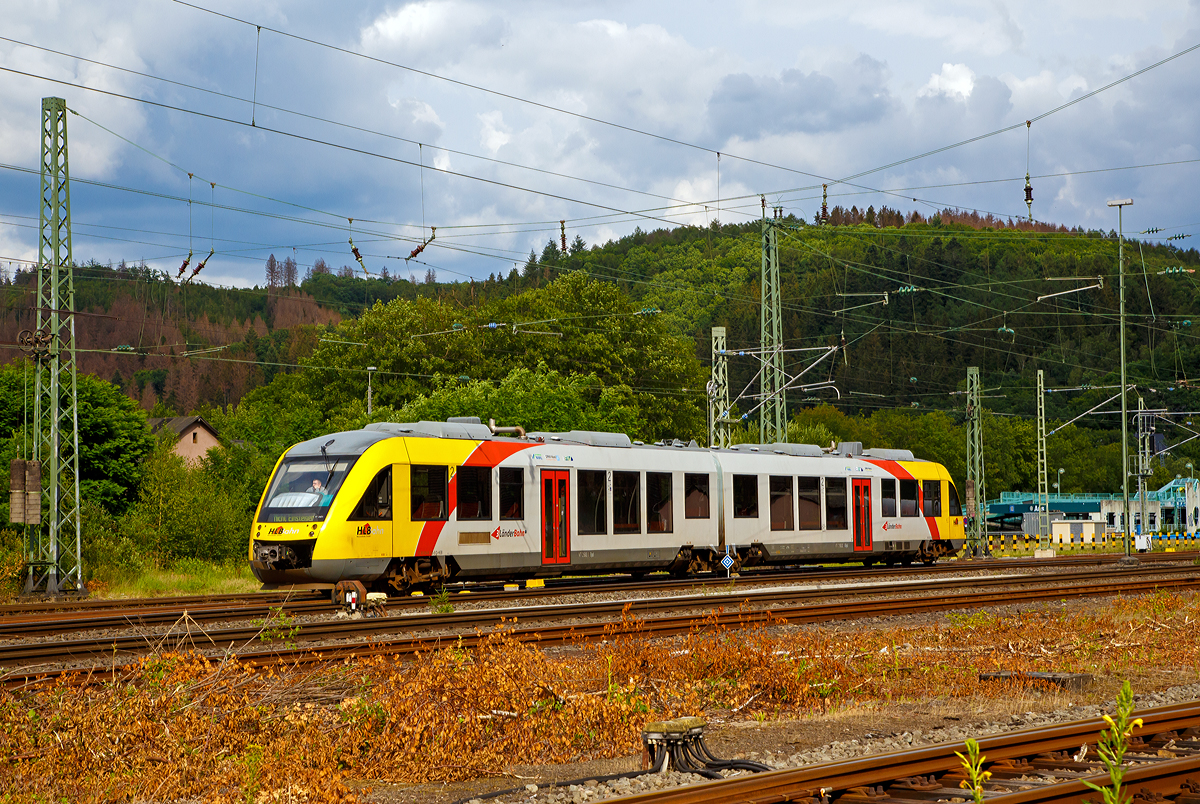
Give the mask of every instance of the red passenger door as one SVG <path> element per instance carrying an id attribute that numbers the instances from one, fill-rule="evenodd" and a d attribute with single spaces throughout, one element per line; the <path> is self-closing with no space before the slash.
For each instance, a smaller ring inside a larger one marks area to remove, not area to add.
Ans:
<path id="1" fill-rule="evenodd" d="M 541 472 L 542 498 L 542 564 L 570 563 L 569 514 L 569 470 L 543 470 Z"/>
<path id="2" fill-rule="evenodd" d="M 854 551 L 869 551 L 873 549 L 873 541 L 872 526 L 873 520 L 871 506 L 871 481 L 867 479 L 853 479 L 854 530 Z"/>

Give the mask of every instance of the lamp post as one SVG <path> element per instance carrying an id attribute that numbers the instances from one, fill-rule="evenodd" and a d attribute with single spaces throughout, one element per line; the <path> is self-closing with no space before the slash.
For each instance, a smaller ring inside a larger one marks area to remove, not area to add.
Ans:
<path id="1" fill-rule="evenodd" d="M 373 372 L 377 370 L 377 366 L 367 366 L 368 378 L 367 409 L 367 414 L 371 416 L 372 410 L 372 383 L 371 383 Z"/>
<path id="2" fill-rule="evenodd" d="M 1120 316 L 1120 363 L 1122 450 L 1122 485 L 1124 516 L 1123 525 L 1123 534 L 1126 558 L 1131 557 L 1130 530 L 1130 510 L 1128 480 L 1128 421 L 1126 371 L 1125 306 L 1125 287 L 1123 263 L 1123 206 L 1134 204 L 1132 199 L 1120 199 L 1106 202 L 1108 207 L 1118 207 L 1119 252 L 1118 257 Z"/>
<path id="3" fill-rule="evenodd" d="M 1061 493 L 1066 491 L 1063 487 L 1063 482 L 1062 477 L 1066 469 L 1060 467 L 1058 470 L 1058 476 L 1060 492 Z"/>
<path id="4" fill-rule="evenodd" d="M 1194 478 L 1193 469 L 1193 464 L 1191 463 L 1187 463 L 1185 467 L 1189 469 L 1189 477 L 1190 479 Z"/>

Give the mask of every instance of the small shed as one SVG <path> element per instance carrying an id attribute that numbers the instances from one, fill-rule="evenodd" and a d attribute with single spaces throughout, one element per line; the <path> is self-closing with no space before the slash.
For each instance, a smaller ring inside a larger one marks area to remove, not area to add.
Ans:
<path id="1" fill-rule="evenodd" d="M 173 451 L 189 463 L 194 464 L 199 462 L 211 448 L 219 446 L 219 440 L 215 430 L 202 416 L 180 416 L 163 418 L 151 418 L 146 421 L 152 433 L 157 434 L 165 429 L 176 436 L 176 443 Z"/>

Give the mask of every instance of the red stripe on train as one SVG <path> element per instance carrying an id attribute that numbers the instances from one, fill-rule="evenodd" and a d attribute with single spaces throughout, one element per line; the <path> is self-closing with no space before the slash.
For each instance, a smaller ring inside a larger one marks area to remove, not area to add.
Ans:
<path id="1" fill-rule="evenodd" d="M 909 480 L 917 480 L 894 460 L 862 459 L 867 462 L 877 466 L 900 479 Z M 942 539 L 935 517 L 924 517 L 930 531 L 931 539 L 938 540 Z M 922 484 L 918 482 L 917 489 L 918 498 L 917 503 L 919 512 L 923 507 L 923 489 Z"/>

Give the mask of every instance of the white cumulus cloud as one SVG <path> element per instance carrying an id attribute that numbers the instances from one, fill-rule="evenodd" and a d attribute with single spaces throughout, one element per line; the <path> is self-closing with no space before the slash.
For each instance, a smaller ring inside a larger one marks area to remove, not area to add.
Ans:
<path id="1" fill-rule="evenodd" d="M 941 94 L 958 98 L 964 100 L 970 96 L 975 84 L 975 74 L 966 64 L 956 64 L 944 63 L 940 72 L 932 75 L 926 85 L 919 90 L 918 96 L 928 96 Z"/>

